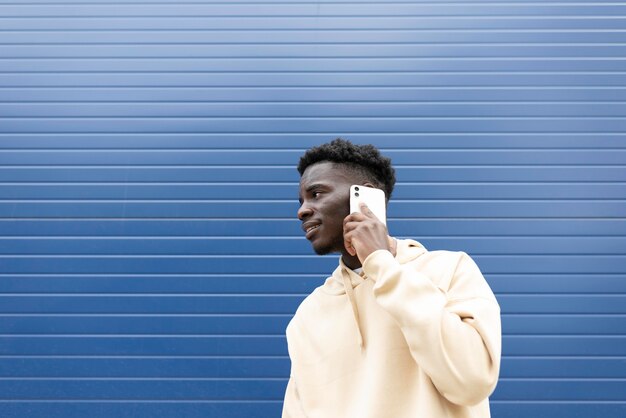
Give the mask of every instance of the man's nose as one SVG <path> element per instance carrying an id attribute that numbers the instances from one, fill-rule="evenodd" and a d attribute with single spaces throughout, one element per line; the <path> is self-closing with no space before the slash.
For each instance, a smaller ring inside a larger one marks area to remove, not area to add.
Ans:
<path id="1" fill-rule="evenodd" d="M 299 220 L 303 220 L 309 217 L 312 213 L 312 211 L 310 207 L 305 204 L 302 204 L 298 210 L 297 212 L 297 216 Z"/>

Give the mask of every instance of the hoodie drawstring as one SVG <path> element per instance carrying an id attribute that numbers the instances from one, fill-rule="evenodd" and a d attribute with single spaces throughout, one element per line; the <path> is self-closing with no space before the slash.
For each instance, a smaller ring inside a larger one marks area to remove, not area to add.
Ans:
<path id="1" fill-rule="evenodd" d="M 342 269 L 343 280 L 346 293 L 351 305 L 355 320 L 357 329 L 358 337 L 358 343 L 362 350 L 365 344 L 364 343 L 362 334 L 360 326 L 359 315 L 353 288 L 351 280 L 348 273 L 345 269 Z"/>

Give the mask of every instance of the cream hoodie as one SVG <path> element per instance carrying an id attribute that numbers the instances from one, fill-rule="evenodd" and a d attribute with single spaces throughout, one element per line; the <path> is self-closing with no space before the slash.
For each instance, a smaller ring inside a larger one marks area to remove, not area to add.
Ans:
<path id="1" fill-rule="evenodd" d="M 467 254 L 460 252 L 437 251 L 429 252 L 416 241 L 399 239 L 396 258 L 386 250 L 375 251 L 363 263 L 363 278 L 349 269 L 341 261 L 339 266 L 323 285 L 314 290 L 302 303 L 287 328 L 287 337 L 291 362 L 291 376 L 287 387 L 282 418 L 463 418 L 467 417 L 486 418 L 490 416 L 488 397 L 494 389 L 498 378 L 501 348 L 500 310 L 497 301 L 477 266 Z"/>

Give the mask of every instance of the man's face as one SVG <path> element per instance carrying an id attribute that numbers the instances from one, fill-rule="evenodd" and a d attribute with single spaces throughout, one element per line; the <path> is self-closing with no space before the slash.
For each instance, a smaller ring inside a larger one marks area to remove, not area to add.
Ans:
<path id="1" fill-rule="evenodd" d="M 302 222 L 306 237 L 312 244 L 314 251 L 320 255 L 338 252 L 345 253 L 343 235 L 343 220 L 349 213 L 349 199 L 350 187 L 355 181 L 348 171 L 341 167 L 341 165 L 330 162 L 319 162 L 308 167 L 303 174 L 300 181 L 300 206 L 297 216 Z"/>

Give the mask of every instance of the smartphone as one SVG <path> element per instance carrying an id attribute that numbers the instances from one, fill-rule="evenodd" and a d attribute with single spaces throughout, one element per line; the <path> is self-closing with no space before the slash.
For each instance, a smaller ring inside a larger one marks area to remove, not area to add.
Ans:
<path id="1" fill-rule="evenodd" d="M 386 209 L 385 194 L 383 190 L 359 185 L 352 185 L 350 188 L 350 213 L 360 212 L 360 203 L 365 203 L 373 213 L 382 223 L 386 225 Z"/>

